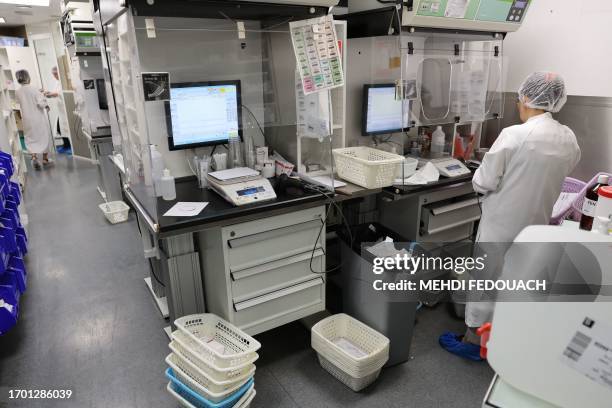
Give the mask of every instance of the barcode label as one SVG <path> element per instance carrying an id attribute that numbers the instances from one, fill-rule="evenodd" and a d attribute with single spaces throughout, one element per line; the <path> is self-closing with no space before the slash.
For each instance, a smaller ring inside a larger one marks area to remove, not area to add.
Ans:
<path id="1" fill-rule="evenodd" d="M 580 373 L 590 380 L 612 391 L 612 326 L 606 321 L 609 317 L 604 318 L 604 313 L 598 313 L 602 317 L 592 316 L 583 317 L 581 324 L 578 320 L 575 333 L 572 329 L 568 334 L 574 333 L 573 337 L 566 344 L 565 348 L 559 349 L 559 357 L 562 363 L 571 369 Z M 608 394 L 601 393 L 594 396 L 598 403 L 592 406 L 610 406 Z M 604 398 L 608 398 L 605 403 Z"/>
<path id="2" fill-rule="evenodd" d="M 581 332 L 577 331 L 570 343 L 566 348 L 564 352 L 564 355 L 573 360 L 578 362 L 580 358 L 583 354 L 586 349 L 592 341 L 591 337 L 586 335 Z"/>

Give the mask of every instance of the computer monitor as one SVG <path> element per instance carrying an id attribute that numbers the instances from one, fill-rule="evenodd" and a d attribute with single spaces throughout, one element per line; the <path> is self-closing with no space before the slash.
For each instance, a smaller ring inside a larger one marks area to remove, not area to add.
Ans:
<path id="1" fill-rule="evenodd" d="M 396 88 L 395 84 L 368 84 L 364 86 L 362 124 L 362 134 L 365 136 L 405 131 L 409 128 L 409 121 L 408 108 L 404 108 L 404 101 L 396 99 Z M 405 103 L 411 103 L 406 100 Z"/>
<path id="2" fill-rule="evenodd" d="M 169 150 L 179 150 L 228 143 L 230 136 L 238 136 L 242 139 L 241 96 L 240 80 L 234 81 L 223 81 L 188 83 L 172 83 L 170 91 L 170 100 L 165 102 L 168 136 Z"/>

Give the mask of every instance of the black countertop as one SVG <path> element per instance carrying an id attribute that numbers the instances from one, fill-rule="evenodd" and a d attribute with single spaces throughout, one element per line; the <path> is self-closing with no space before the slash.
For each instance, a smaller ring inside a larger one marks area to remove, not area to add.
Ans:
<path id="1" fill-rule="evenodd" d="M 438 181 L 422 185 L 396 185 L 385 189 L 386 192 L 390 192 L 394 194 L 404 195 L 409 194 L 416 194 L 449 186 L 460 183 L 471 182 L 474 174 L 473 172 L 468 174 L 456 177 L 448 178 L 441 175 Z"/>
<path id="2" fill-rule="evenodd" d="M 322 204 L 327 200 L 317 192 L 305 191 L 300 195 L 295 194 L 295 190 L 281 191 L 275 189 L 277 196 L 275 200 L 256 203 L 238 207 L 231 204 L 215 192 L 209 189 L 199 189 L 196 177 L 189 177 L 176 180 L 176 199 L 171 201 L 165 201 L 160 196 L 157 200 L 157 221 L 159 236 L 169 236 L 215 226 L 231 224 L 234 219 L 243 218 L 257 219 L 259 214 L 264 213 L 268 216 L 284 212 L 291 208 L 296 210 Z M 471 181 L 473 174 L 468 174 L 463 176 L 451 178 L 442 178 L 435 182 L 424 185 L 401 185 L 384 188 L 383 193 L 405 196 L 421 193 Z M 179 201 L 184 202 L 205 202 L 209 203 L 201 213 L 193 217 L 170 217 L 162 216 Z M 352 199 L 357 197 L 335 195 L 338 202 Z M 380 193 L 380 189 L 368 191 L 374 194 Z M 273 179 L 271 184 L 275 184 Z"/>
<path id="3" fill-rule="evenodd" d="M 160 197 L 157 201 L 157 217 L 160 235 L 172 235 L 180 230 L 195 229 L 200 229 L 217 224 L 221 224 L 232 219 L 292 207 L 297 207 L 307 204 L 314 205 L 324 203 L 325 198 L 316 192 L 303 192 L 303 195 L 293 194 L 291 188 L 286 191 L 280 191 L 276 188 L 277 199 L 238 207 L 232 205 L 214 191 L 207 189 L 199 189 L 196 177 L 191 177 L 183 179 L 177 179 L 176 184 L 176 200 L 166 201 Z M 199 215 L 192 217 L 167 217 L 162 215 L 178 202 L 205 202 L 209 203 Z"/>

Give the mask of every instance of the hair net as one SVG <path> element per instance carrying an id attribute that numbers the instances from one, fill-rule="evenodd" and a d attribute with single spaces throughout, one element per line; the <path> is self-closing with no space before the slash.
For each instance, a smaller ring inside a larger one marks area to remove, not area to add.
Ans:
<path id="1" fill-rule="evenodd" d="M 29 83 L 30 81 L 30 76 L 27 70 L 18 70 L 15 74 L 17 81 L 20 84 Z"/>
<path id="2" fill-rule="evenodd" d="M 523 83 L 519 89 L 519 100 L 527 106 L 531 108 L 544 110 L 550 112 L 559 112 L 565 104 L 567 100 L 567 94 L 563 78 L 559 74 L 548 72 L 535 72 L 528 77 Z"/>

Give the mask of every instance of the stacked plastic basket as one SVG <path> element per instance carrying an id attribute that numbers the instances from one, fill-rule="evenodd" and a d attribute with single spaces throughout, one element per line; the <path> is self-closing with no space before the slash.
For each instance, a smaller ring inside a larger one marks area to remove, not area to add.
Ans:
<path id="1" fill-rule="evenodd" d="M 311 345 L 318 354 L 320 365 L 337 379 L 356 392 L 365 388 L 376 380 L 389 357 L 389 339 L 373 329 L 346 314 L 336 314 L 320 321 L 312 327 L 311 338 Z"/>
<path id="2" fill-rule="evenodd" d="M 169 367 L 166 371 L 166 375 L 170 381 L 167 388 L 182 406 L 192 408 L 248 408 L 255 396 L 254 379 L 255 367 L 254 363 L 258 358 L 257 350 L 261 347 L 260 343 L 231 324 L 213 314 L 199 314 L 182 317 L 175 321 L 176 330 L 172 334 L 172 339 L 169 345 L 172 352 L 165 359 Z"/>
<path id="3" fill-rule="evenodd" d="M 0 335 L 5 333 L 16 324 L 18 318 L 20 297 L 26 289 L 26 272 L 23 258 L 27 252 L 27 239 L 25 230 L 21 223 L 18 207 L 21 201 L 20 187 L 17 183 L 10 181 L 14 171 L 12 157 L 4 152 L 0 152 Z"/>

